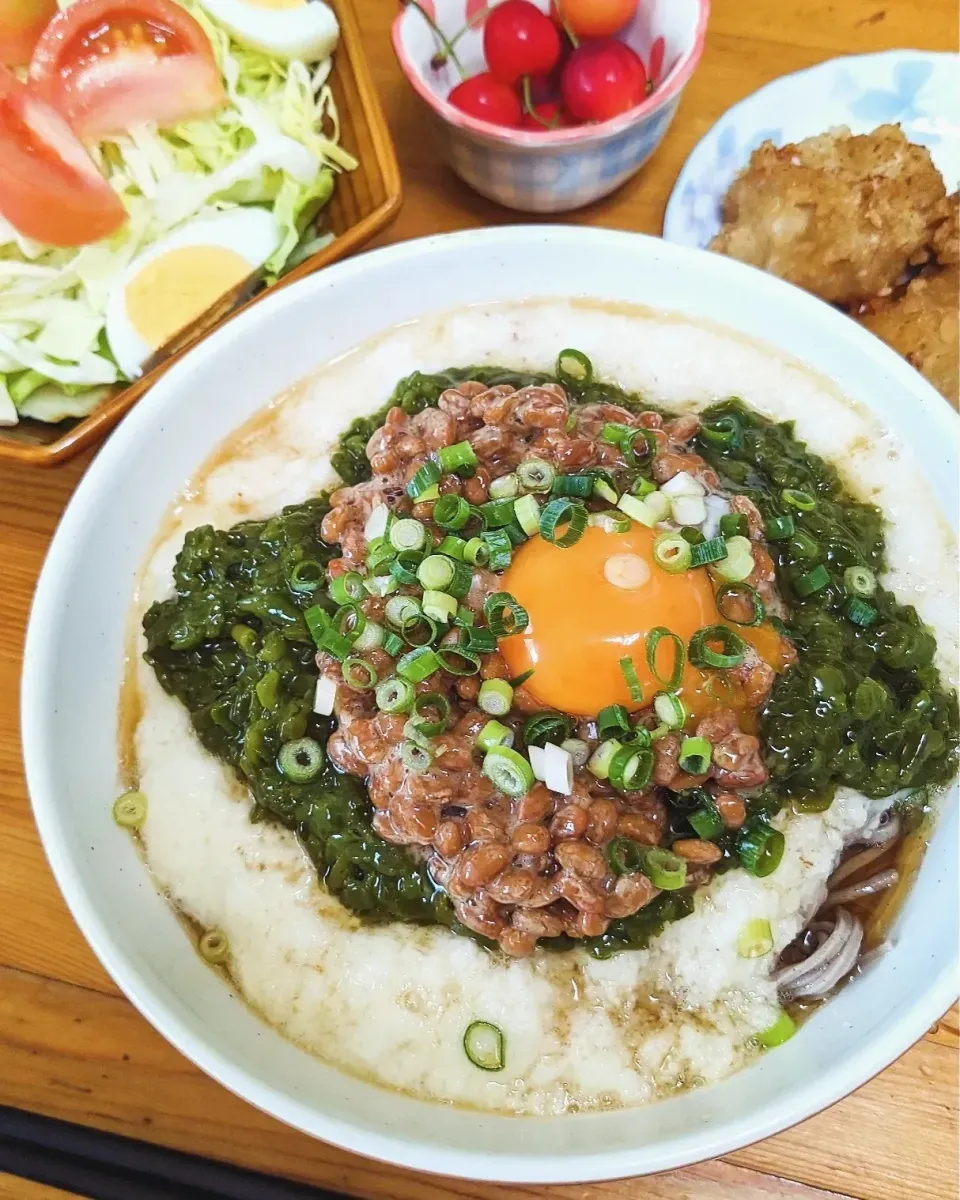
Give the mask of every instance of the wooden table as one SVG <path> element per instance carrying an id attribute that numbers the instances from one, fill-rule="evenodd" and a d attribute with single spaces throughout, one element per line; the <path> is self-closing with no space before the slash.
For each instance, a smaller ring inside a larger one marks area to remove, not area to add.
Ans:
<path id="1" fill-rule="evenodd" d="M 53 472 L 0 469 L 0 696 L 0 1043 L 0 1102 L 370 1197 L 493 1200 L 532 1195 L 567 1200 L 773 1200 L 850 1200 L 946 1200 L 957 1195 L 957 1051 L 960 1040 L 956 1010 L 897 1063 L 842 1103 L 786 1133 L 721 1160 L 656 1178 L 585 1187 L 512 1189 L 433 1179 L 353 1157 L 286 1128 L 235 1098 L 182 1058 L 134 1011 L 102 969 L 71 920 L 46 864 L 32 818 L 22 774 L 16 700 L 30 597 L 53 529 L 90 459 L 89 455 Z M 664 205 L 682 164 L 698 139 L 730 105 L 776 77 L 834 56 L 897 47 L 956 49 L 956 0 L 715 0 L 705 56 L 681 104 L 674 126 L 654 160 L 615 197 L 577 216 L 583 223 L 659 233 Z M 395 6 L 387 0 L 359 0 L 369 53 L 398 146 L 406 189 L 406 206 L 383 242 L 517 219 L 471 193 L 439 165 L 424 132 L 423 114 L 396 67 L 386 34 Z M 53 1197 L 53 1192 L 0 1175 L 0 1197 Z"/>

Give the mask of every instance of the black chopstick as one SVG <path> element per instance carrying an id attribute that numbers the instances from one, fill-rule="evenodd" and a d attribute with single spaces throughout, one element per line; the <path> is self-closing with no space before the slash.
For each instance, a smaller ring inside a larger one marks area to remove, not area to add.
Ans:
<path id="1" fill-rule="evenodd" d="M 312 1187 L 193 1155 L 0 1105 L 0 1171 L 95 1200 L 313 1200 L 346 1200 L 342 1193 Z"/>

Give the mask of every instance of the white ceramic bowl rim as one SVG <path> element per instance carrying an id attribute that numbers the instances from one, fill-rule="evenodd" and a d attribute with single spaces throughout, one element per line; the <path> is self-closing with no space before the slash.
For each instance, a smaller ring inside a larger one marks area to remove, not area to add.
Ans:
<path id="1" fill-rule="evenodd" d="M 660 87 L 639 105 L 605 122 L 543 132 L 509 129 L 481 120 L 461 111 L 425 86 L 415 65 L 411 62 L 403 42 L 402 24 L 414 10 L 406 6 L 402 7 L 392 23 L 391 33 L 394 49 L 405 76 L 426 104 L 449 124 L 500 144 L 533 149 L 570 145 L 587 144 L 612 137 L 658 111 L 677 96 L 692 75 L 702 55 L 712 0 L 697 0 L 699 10 L 694 39 L 691 44 L 680 56 Z"/>
<path id="2" fill-rule="evenodd" d="M 791 332 L 801 323 L 810 354 L 836 354 L 849 381 L 886 379 L 925 430 L 930 461 L 947 461 L 957 442 L 957 418 L 937 394 L 905 362 L 868 333 L 811 296 L 737 262 L 638 235 L 570 227 L 523 226 L 465 232 L 403 243 L 351 259 L 291 286 L 225 325 L 179 362 L 135 408 L 91 465 L 64 514 L 38 585 L 28 632 L 22 684 L 22 740 L 30 797 L 46 853 L 71 912 L 102 963 L 137 1008 L 182 1053 L 232 1091 L 287 1123 L 352 1151 L 410 1168 L 482 1180 L 539 1183 L 590 1181 L 663 1171 L 722 1154 L 778 1132 L 833 1103 L 882 1070 L 918 1039 L 958 996 L 957 938 L 950 940 L 956 865 L 945 851 L 937 856 L 944 873 L 931 882 L 941 907 L 935 967 L 916 960 L 921 987 L 912 974 L 903 1002 L 891 1007 L 884 985 L 890 975 L 865 976 L 822 1010 L 821 1034 L 845 1022 L 833 1013 L 857 1014 L 845 996 L 878 993 L 869 1036 L 822 1064 L 796 1089 L 781 1087 L 782 1067 L 801 1053 L 794 1042 L 732 1079 L 762 1084 L 765 1102 L 740 1113 L 702 1106 L 731 1080 L 688 1095 L 701 1117 L 667 1140 L 597 1150 L 594 1135 L 620 1113 L 518 1120 L 427 1105 L 363 1086 L 406 1115 L 378 1123 L 321 1109 L 326 1100 L 263 1079 L 219 1049 L 220 1031 L 200 1019 L 150 957 L 158 952 L 152 942 L 139 965 L 121 943 L 122 915 L 98 903 L 93 879 L 106 866 L 70 837 L 72 817 L 58 790 L 58 774 L 77 771 L 59 764 L 54 733 L 63 699 L 57 689 L 65 665 L 58 637 L 82 562 L 80 555 L 92 513 L 115 511 L 117 480 L 149 476 L 155 439 L 176 439 L 170 410 L 196 371 L 224 370 L 232 359 L 269 354 L 257 337 L 258 327 L 316 304 L 334 304 L 333 295 L 394 271 L 406 278 L 422 278 L 431 265 L 448 272 L 457 259 L 506 262 L 527 256 L 526 270 L 538 264 L 610 261 L 597 271 L 624 271 L 631 258 L 645 261 L 693 299 L 713 285 L 733 311 L 739 302 Z M 490 1129 L 517 1129 L 510 1151 L 444 1143 L 445 1132 L 469 1122 L 470 1138 L 490 1140 Z M 501 299 L 495 269 L 482 277 L 458 272 L 485 301 Z M 556 1153 L 530 1151 L 526 1142 L 556 1128 L 564 1132 Z M 630 1122 L 687 1102 L 685 1097 L 630 1112 Z M 181 968 L 209 976 L 183 938 Z M 128 595 L 132 579 L 119 572 L 117 578 L 93 585 Z M 907 904 L 914 929 L 927 924 L 915 912 L 920 880 Z M 956 834 L 955 803 L 948 828 L 938 831 L 937 844 Z M 136 518 L 121 511 L 117 519 L 142 538 Z M 818 1040 L 806 1039 L 802 1054 L 817 1060 Z M 158 902 L 145 875 L 135 886 L 144 888 Z M 569 294 L 548 284 L 540 294 Z M 212 975 L 208 986 L 227 991 Z M 106 869 L 123 871 L 111 858 Z M 645 271 L 627 275 L 643 281 Z"/>

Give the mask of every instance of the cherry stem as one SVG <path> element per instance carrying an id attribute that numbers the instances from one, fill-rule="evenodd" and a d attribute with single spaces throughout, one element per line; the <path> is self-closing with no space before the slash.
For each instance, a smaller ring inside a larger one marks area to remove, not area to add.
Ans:
<path id="1" fill-rule="evenodd" d="M 494 7 L 493 5 L 488 5 L 477 11 L 467 22 L 450 40 L 451 47 L 455 46 L 462 36 L 463 36 L 488 16 Z"/>
<path id="2" fill-rule="evenodd" d="M 556 4 L 557 12 L 560 17 L 561 23 L 564 30 L 574 49 L 578 49 L 580 45 L 579 40 L 572 27 L 563 10 L 562 0 L 556 0 Z"/>
<path id="3" fill-rule="evenodd" d="M 437 67 L 443 66 L 448 59 L 453 62 L 462 80 L 466 81 L 467 75 L 454 50 L 453 45 L 423 6 L 416 0 L 403 0 L 403 3 L 419 12 L 441 44 L 441 51 L 431 59 L 431 65 Z"/>
<path id="4" fill-rule="evenodd" d="M 522 90 L 523 108 L 535 121 L 548 130 L 554 130 L 559 125 L 559 118 L 549 120 L 542 117 L 537 111 L 532 101 L 531 84 L 531 76 L 525 75 L 522 82 Z"/>

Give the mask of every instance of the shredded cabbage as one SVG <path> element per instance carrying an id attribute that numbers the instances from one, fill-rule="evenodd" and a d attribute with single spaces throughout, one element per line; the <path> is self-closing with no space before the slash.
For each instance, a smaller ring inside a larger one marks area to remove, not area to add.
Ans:
<path id="1" fill-rule="evenodd" d="M 20 415 L 51 422 L 88 413 L 123 376 L 109 352 L 104 334 L 107 300 L 135 255 L 186 222 L 240 205 L 269 206 L 281 234 L 278 249 L 264 266 L 267 283 L 331 238 L 311 227 L 319 210 L 331 199 L 336 172 L 354 169 L 357 161 L 339 145 L 339 122 L 328 81 L 331 61 L 310 67 L 297 59 L 285 63 L 236 42 L 192 0 L 179 0 L 209 35 L 229 100 L 218 113 L 164 130 L 142 126 L 93 148 L 91 153 L 128 210 L 129 222 L 109 239 L 77 249 L 52 248 L 23 237 L 0 217 L 0 424 L 14 424 Z"/>

